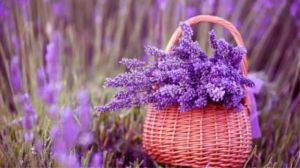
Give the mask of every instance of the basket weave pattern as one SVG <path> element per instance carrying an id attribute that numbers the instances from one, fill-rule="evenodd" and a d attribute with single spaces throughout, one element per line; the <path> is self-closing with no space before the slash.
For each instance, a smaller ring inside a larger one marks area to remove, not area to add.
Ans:
<path id="1" fill-rule="evenodd" d="M 241 167 L 246 160 L 251 150 L 252 142 L 251 137 L 249 115 L 249 98 L 245 87 L 246 96 L 243 101 L 243 108 L 241 112 L 226 109 L 222 105 L 210 104 L 204 108 L 200 109 L 193 109 L 183 113 L 179 112 L 178 107 L 174 106 L 158 111 L 150 105 L 144 122 L 143 135 L 143 148 L 152 158 L 161 163 L 171 165 L 197 167 L 202 167 L 206 166 L 213 167 Z M 218 17 L 206 15 L 200 15 L 189 19 L 185 22 L 190 25 L 206 22 L 218 24 L 226 28 L 232 35 L 239 46 L 244 47 L 244 43 L 240 34 L 234 26 L 230 22 Z M 179 27 L 172 36 L 165 50 L 169 52 L 179 39 L 181 32 Z M 245 77 L 247 74 L 247 61 L 245 56 L 241 64 L 241 72 Z"/>
<path id="2" fill-rule="evenodd" d="M 209 105 L 205 108 L 201 109 L 195 109 L 182 113 L 178 111 L 178 107 L 169 107 L 160 111 L 156 111 L 155 108 L 149 107 L 148 109 L 147 116 L 144 123 L 143 144 L 144 149 L 152 158 L 161 163 L 176 165 L 198 167 L 209 165 L 211 167 L 241 167 L 247 158 L 251 148 L 251 139 L 249 117 L 246 107 L 240 112 L 228 110 L 221 106 Z"/>

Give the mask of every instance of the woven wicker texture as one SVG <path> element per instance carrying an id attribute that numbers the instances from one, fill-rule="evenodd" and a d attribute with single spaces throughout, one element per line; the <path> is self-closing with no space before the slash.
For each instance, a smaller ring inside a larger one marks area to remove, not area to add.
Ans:
<path id="1" fill-rule="evenodd" d="M 210 167 L 241 167 L 248 157 L 252 144 L 249 117 L 249 104 L 248 93 L 243 102 L 244 106 L 242 111 L 238 112 L 226 109 L 220 105 L 210 104 L 206 107 L 201 109 L 194 109 L 183 113 L 179 112 L 178 107 L 174 106 L 158 111 L 154 109 L 150 104 L 147 113 L 144 123 L 143 134 L 143 147 L 146 153 L 158 162 L 170 165 L 197 167 L 203 167 L 208 165 Z M 233 36 L 236 42 L 240 46 L 244 46 L 241 36 L 234 26 L 229 22 L 219 17 L 204 15 L 199 15 L 184 22 L 190 25 L 197 24 L 201 22 L 207 22 L 221 25 L 227 29 Z M 173 34 L 165 51 L 169 51 L 173 45 L 175 45 L 181 33 L 180 27 Z M 247 64 L 246 57 L 244 57 L 241 67 L 242 74 L 247 75 Z"/>

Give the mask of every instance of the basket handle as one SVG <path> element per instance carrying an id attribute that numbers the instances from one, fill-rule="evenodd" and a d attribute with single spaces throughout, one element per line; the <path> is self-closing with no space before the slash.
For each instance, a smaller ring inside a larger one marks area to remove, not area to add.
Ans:
<path id="1" fill-rule="evenodd" d="M 204 22 L 212 23 L 220 25 L 227 29 L 231 34 L 236 42 L 238 46 L 242 47 L 246 48 L 245 47 L 242 37 L 239 32 L 235 27 L 235 26 L 228 21 L 222 18 L 216 16 L 206 15 L 198 15 L 187 20 L 184 22 L 191 26 L 199 23 Z M 176 29 L 168 43 L 166 48 L 165 51 L 170 51 L 173 46 L 175 45 L 179 38 L 181 34 L 181 30 L 180 27 Z M 247 60 L 245 55 L 242 60 L 241 67 L 241 71 L 244 77 L 245 76 L 246 76 L 248 72 L 247 71 Z M 248 109 L 249 112 L 250 110 L 249 102 L 250 103 L 249 99 L 249 95 L 246 86 L 245 89 L 246 96 L 244 100 L 244 104 Z"/>

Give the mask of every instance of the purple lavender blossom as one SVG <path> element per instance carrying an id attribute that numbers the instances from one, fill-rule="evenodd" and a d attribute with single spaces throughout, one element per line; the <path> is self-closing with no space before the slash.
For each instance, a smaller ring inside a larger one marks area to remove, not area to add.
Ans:
<path id="1" fill-rule="evenodd" d="M 16 93 L 16 94 L 21 92 L 22 91 L 21 78 L 21 73 L 19 67 L 19 58 L 16 56 L 14 56 L 11 61 L 10 64 L 10 80 L 12 88 L 14 93 Z"/>
<path id="2" fill-rule="evenodd" d="M 23 136 L 26 143 L 31 143 L 34 137 L 33 130 L 32 130 L 36 122 L 37 118 L 36 113 L 33 107 L 32 106 L 28 93 L 23 93 L 25 94 L 16 95 L 17 102 L 19 105 L 22 111 L 22 126 L 24 130 L 23 132 Z"/>
<path id="3" fill-rule="evenodd" d="M 93 142 L 93 134 L 89 131 L 85 131 L 87 132 L 81 132 L 78 142 L 78 144 L 82 145 L 83 147 L 87 147 L 89 145 Z"/>
<path id="4" fill-rule="evenodd" d="M 64 140 L 66 144 L 66 146 L 68 150 L 72 149 L 76 145 L 78 138 L 80 129 L 76 122 L 74 118 L 70 107 L 66 107 L 63 109 L 62 116 L 62 124 L 61 122 L 62 128 L 62 135 Z"/>
<path id="5" fill-rule="evenodd" d="M 193 35 L 193 31 L 191 27 L 185 23 L 183 22 L 181 22 L 180 25 L 181 31 L 182 29 L 182 37 L 179 39 L 182 40 L 188 39 L 189 42 L 191 40 Z"/>
<path id="6" fill-rule="evenodd" d="M 136 59 L 128 59 L 124 58 L 120 61 L 120 65 L 121 64 L 125 66 L 129 69 L 135 69 L 143 67 L 145 64 L 145 62 L 140 61 Z"/>
<path id="7" fill-rule="evenodd" d="M 81 132 L 80 130 L 79 144 L 86 146 L 92 143 L 93 139 L 93 136 L 91 132 L 90 134 L 91 125 L 90 120 L 91 122 L 91 108 L 89 102 L 89 93 L 85 90 L 80 90 L 77 94 L 77 103 L 78 105 L 76 111 L 77 112 L 80 124 Z"/>
<path id="8" fill-rule="evenodd" d="M 78 144 L 78 141 L 80 141 L 79 137 L 80 129 L 75 120 L 73 117 L 72 111 L 70 107 L 66 107 L 62 110 L 62 114 L 61 121 L 57 123 L 53 123 L 54 125 L 51 130 L 50 133 L 50 137 L 52 141 L 51 150 L 52 154 L 52 158 L 58 161 L 59 165 L 63 167 L 77 167 L 79 168 L 80 166 L 79 158 L 75 154 L 71 153 L 72 149 Z M 88 141 L 87 137 L 84 141 Z"/>
<path id="9" fill-rule="evenodd" d="M 51 41 L 47 46 L 45 58 L 46 62 L 46 73 L 48 77 L 50 82 L 56 82 L 58 81 L 60 77 L 59 76 L 60 72 L 59 59 L 59 39 L 58 34 L 54 33 L 52 35 Z"/>
<path id="10" fill-rule="evenodd" d="M 91 110 L 89 102 L 89 95 L 87 91 L 83 90 L 82 90 L 77 93 L 77 104 L 78 102 L 77 110 L 76 110 L 78 115 L 81 126 L 81 129 L 84 131 L 88 131 L 90 128 L 90 120 Z"/>
<path id="11" fill-rule="evenodd" d="M 49 106 L 47 110 L 48 114 L 48 115 L 51 119 L 55 121 L 56 120 L 58 119 L 58 114 L 59 110 L 57 106 L 54 104 L 53 104 Z"/>
<path id="12" fill-rule="evenodd" d="M 38 88 L 38 89 L 40 93 L 45 86 L 46 84 L 46 78 L 45 73 L 42 67 L 38 68 L 36 75 Z"/>
<path id="13" fill-rule="evenodd" d="M 103 164 L 102 161 L 103 163 L 102 158 L 102 153 L 100 152 L 96 153 L 92 156 L 91 164 L 90 162 L 89 168 L 102 168 Z"/>
<path id="14" fill-rule="evenodd" d="M 70 16 L 71 9 L 70 8 L 70 3 L 69 5 L 68 1 L 56 1 L 54 2 L 44 2 L 46 3 L 50 3 L 53 14 L 57 17 L 68 19 Z"/>
<path id="15" fill-rule="evenodd" d="M 197 12 L 197 9 L 195 7 L 191 6 L 190 6 L 186 8 L 186 17 L 189 18 L 195 16 L 196 16 Z"/>
<path id="16" fill-rule="evenodd" d="M 211 99 L 215 102 L 219 102 L 223 100 L 225 93 L 225 92 L 224 88 L 215 86 L 214 84 L 208 83 L 206 86 L 207 93 L 208 93 Z"/>
<path id="17" fill-rule="evenodd" d="M 59 55 L 59 38 L 58 34 L 54 33 L 52 35 L 51 41 L 47 46 L 45 58 L 46 64 L 45 72 L 43 68 L 39 68 L 36 75 L 37 79 L 39 96 L 40 96 L 44 103 L 48 104 L 46 105 L 51 105 L 56 104 L 57 101 L 59 96 L 59 92 L 61 88 L 61 85 L 59 81 L 60 77 Z M 46 76 L 48 80 L 47 82 L 46 80 Z"/>
<path id="18" fill-rule="evenodd" d="M 78 157 L 74 154 L 68 154 L 70 155 L 66 155 L 64 159 L 62 160 L 61 165 L 62 167 L 71 168 L 79 168 L 81 167 L 79 161 Z"/>
<path id="19" fill-rule="evenodd" d="M 80 161 L 78 156 L 72 153 L 72 151 L 76 146 L 80 146 L 85 148 L 92 143 L 93 139 L 93 135 L 90 130 L 91 130 L 90 120 L 91 110 L 89 99 L 89 93 L 85 90 L 80 90 L 77 94 L 77 101 L 78 107 L 77 105 L 76 111 L 78 118 L 79 123 L 77 123 L 73 115 L 71 107 L 65 107 L 61 112 L 61 116 L 60 121 L 58 115 L 59 110 L 55 104 L 52 104 L 49 109 L 50 116 L 55 116 L 52 118 L 53 122 L 53 126 L 50 132 L 50 137 L 52 141 L 51 146 L 52 158 L 58 162 L 60 166 L 65 167 L 80 167 Z"/>
<path id="20" fill-rule="evenodd" d="M 41 92 L 42 100 L 49 105 L 54 104 L 56 103 L 58 99 L 58 96 L 59 86 L 55 84 L 57 83 L 50 83 L 46 85 Z"/>
<path id="21" fill-rule="evenodd" d="M 294 0 L 290 6 L 289 12 L 290 10 L 290 14 L 293 18 L 297 18 L 297 12 L 299 12 L 300 1 L 298 0 Z M 298 18 L 299 20 L 299 17 Z"/>
<path id="22" fill-rule="evenodd" d="M 221 9 L 223 9 L 222 13 L 222 17 L 225 18 L 229 18 L 227 17 L 231 15 L 233 10 L 234 10 L 234 4 L 233 0 L 222 0 L 221 2 L 220 0 L 220 4 L 223 8 Z"/>
<path id="23" fill-rule="evenodd" d="M 58 126 L 52 126 L 51 130 L 50 131 L 50 137 L 52 141 L 51 144 L 51 157 L 61 163 L 62 163 L 64 159 L 68 153 L 67 147 L 65 142 L 62 136 L 62 132 L 59 128 Z"/>
<path id="24" fill-rule="evenodd" d="M 152 57 L 150 56 L 154 56 L 159 59 L 159 58 L 163 58 L 167 55 L 164 51 L 159 49 L 155 47 L 149 46 L 145 46 L 144 49 L 145 47 L 145 52 L 147 56 Z"/>
<path id="25" fill-rule="evenodd" d="M 21 83 L 22 83 L 21 77 L 21 73 L 19 67 L 19 59 L 16 55 L 15 57 L 13 57 L 10 63 L 10 75 L 9 77 L 12 88 L 15 95 L 17 102 L 20 106 L 22 110 L 22 126 L 24 130 L 23 134 L 25 142 L 30 143 L 31 143 L 33 138 L 33 134 L 32 130 L 34 125 L 36 121 L 36 115 L 30 101 L 29 96 L 27 93 L 22 93 L 22 87 Z"/>
<path id="26" fill-rule="evenodd" d="M 213 11 L 213 9 L 216 3 L 216 0 L 206 0 L 205 0 L 202 5 L 202 3 L 200 4 L 201 10 L 201 12 L 202 10 L 204 14 L 211 14 Z"/>
<path id="27" fill-rule="evenodd" d="M 34 137 L 33 133 L 32 132 L 32 131 L 25 130 L 23 133 L 23 137 L 25 142 L 29 144 L 31 143 Z"/>
<path id="28" fill-rule="evenodd" d="M 32 106 L 30 105 L 32 104 L 26 103 L 24 107 L 23 116 L 23 120 L 22 122 L 23 128 L 28 130 L 32 129 L 34 124 L 36 120 L 35 112 L 34 111 Z"/>
<path id="29" fill-rule="evenodd" d="M 167 0 L 156 0 L 156 2 L 161 10 L 165 10 L 165 9 L 167 5 Z"/>

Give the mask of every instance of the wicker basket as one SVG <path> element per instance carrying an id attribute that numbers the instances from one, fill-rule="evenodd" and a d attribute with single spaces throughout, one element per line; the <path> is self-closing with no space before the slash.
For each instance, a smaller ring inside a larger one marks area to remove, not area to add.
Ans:
<path id="1" fill-rule="evenodd" d="M 143 147 L 147 154 L 157 161 L 169 165 L 200 167 L 208 166 L 211 167 L 241 167 L 248 157 L 252 144 L 249 117 L 249 102 L 248 93 L 243 102 L 243 110 L 240 112 L 229 110 L 220 105 L 210 104 L 206 107 L 201 109 L 194 109 L 184 113 L 179 112 L 178 107 L 175 106 L 166 108 L 160 111 L 157 111 L 149 105 L 144 124 L 143 137 Z M 200 15 L 187 20 L 186 23 L 192 25 L 202 22 L 206 22 L 218 24 L 226 28 L 233 36 L 237 44 L 244 47 L 244 45 L 240 34 L 232 24 L 225 20 L 218 17 L 206 15 Z M 172 46 L 176 43 L 181 33 L 180 27 L 178 28 L 173 35 L 167 46 L 166 51 L 170 50 Z M 241 67 L 241 71 L 243 75 L 247 74 L 246 63 L 246 57 L 244 57 Z M 248 92 L 245 87 L 246 94 Z"/>

